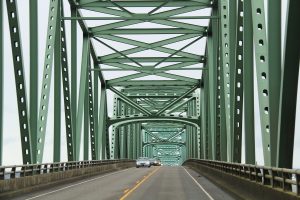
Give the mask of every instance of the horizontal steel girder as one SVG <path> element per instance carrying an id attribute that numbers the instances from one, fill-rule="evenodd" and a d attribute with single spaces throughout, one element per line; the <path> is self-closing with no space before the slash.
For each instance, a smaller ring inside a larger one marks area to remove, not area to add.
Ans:
<path id="1" fill-rule="evenodd" d="M 199 126 L 199 121 L 200 121 L 198 117 L 183 117 L 171 115 L 159 116 L 150 116 L 139 114 L 135 115 L 131 115 L 121 116 L 110 118 L 108 118 L 107 125 L 108 127 L 112 125 L 118 126 L 124 124 L 134 123 L 139 122 L 160 122 L 177 123 L 188 124 L 194 126 Z"/>
<path id="2" fill-rule="evenodd" d="M 155 7 L 159 6 L 163 3 L 165 3 L 165 1 L 159 0 L 158 1 L 148 0 L 140 1 L 131 0 L 127 1 L 112 1 L 123 7 Z M 201 1 L 171 1 L 163 6 L 166 7 L 177 7 L 190 6 L 188 7 L 194 6 L 200 8 L 204 6 L 209 7 L 211 6 L 210 1 L 211 0 L 203 0 Z M 83 8 L 88 7 L 114 7 L 117 6 L 110 1 L 105 1 L 87 0 L 80 0 L 79 2 L 79 6 Z"/>

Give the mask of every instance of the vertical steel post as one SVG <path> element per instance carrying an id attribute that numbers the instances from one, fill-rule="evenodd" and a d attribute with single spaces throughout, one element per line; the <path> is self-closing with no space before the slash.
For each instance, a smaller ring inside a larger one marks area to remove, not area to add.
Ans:
<path id="1" fill-rule="evenodd" d="M 221 47 L 221 43 L 220 24 L 219 20 L 215 22 L 213 22 L 213 37 L 216 38 L 217 42 L 214 39 L 214 48 L 216 48 L 216 101 L 216 106 L 215 104 L 216 112 L 216 140 L 215 138 L 216 144 L 216 160 L 221 160 L 224 154 L 225 152 L 226 154 L 226 149 L 223 149 L 223 139 L 222 135 L 226 134 L 226 127 L 224 115 L 222 119 L 222 116 L 225 108 L 221 106 L 224 97 L 223 90 L 224 89 L 222 84 L 224 83 L 223 80 L 221 66 L 221 52 L 222 54 Z M 220 13 L 218 9 L 219 7 L 218 1 L 213 5 L 214 7 L 214 11 L 219 15 Z"/>
<path id="2" fill-rule="evenodd" d="M 139 125 L 138 133 L 137 137 L 137 141 L 138 145 L 137 144 L 138 151 L 138 155 L 137 153 L 138 157 L 139 157 L 143 155 L 142 139 L 143 137 L 144 131 L 145 130 L 141 128 L 141 125 Z"/>
<path id="3" fill-rule="evenodd" d="M 206 133 L 205 137 L 206 149 L 206 159 L 212 159 L 212 142 L 211 135 L 210 118 L 210 113 L 209 107 L 210 109 L 210 103 L 211 103 L 209 99 L 209 78 L 208 73 L 210 72 L 203 72 L 204 74 L 204 99 L 205 107 L 204 105 L 205 113 Z"/>
<path id="4" fill-rule="evenodd" d="M 75 160 L 77 155 L 76 150 L 76 141 L 78 140 L 77 129 L 76 131 L 77 124 L 76 120 L 77 112 L 77 21 L 75 20 L 71 20 L 71 111 L 72 119 L 73 119 L 72 123 L 72 127 L 74 135 L 73 139 L 74 153 L 74 158 Z M 76 17 L 77 15 L 77 9 L 72 4 L 71 6 L 71 17 Z"/>
<path id="5" fill-rule="evenodd" d="M 89 88 L 85 87 L 87 86 L 87 81 L 88 75 L 87 77 L 88 66 L 88 62 L 90 54 L 89 53 L 89 46 L 90 44 L 88 36 L 84 35 L 83 39 L 82 54 L 81 74 L 80 75 L 79 95 L 77 111 L 76 126 L 76 148 L 75 153 L 76 151 L 76 157 L 75 155 L 76 160 L 79 160 L 80 148 L 81 139 L 82 131 L 82 127 L 83 121 L 82 123 L 83 118 L 84 102 L 86 91 Z"/>
<path id="6" fill-rule="evenodd" d="M 84 160 L 88 160 L 89 158 L 89 101 L 88 84 L 88 77 L 86 80 L 86 88 L 84 102 L 84 114 L 83 125 L 84 123 L 83 132 L 83 158 Z"/>
<path id="7" fill-rule="evenodd" d="M 124 159 L 125 157 L 126 159 L 126 141 L 127 139 L 126 134 L 125 125 L 123 125 L 119 127 L 120 141 L 120 158 Z M 124 116 L 125 114 L 125 103 L 119 99 L 118 107 L 120 107 L 120 111 L 119 116 Z"/>
<path id="8" fill-rule="evenodd" d="M 132 151 L 133 149 L 132 155 L 133 159 L 136 159 L 137 157 L 137 125 L 135 122 L 132 126 Z M 133 113 L 135 113 L 134 111 Z"/>
<path id="9" fill-rule="evenodd" d="M 297 96 L 299 67 L 300 53 L 300 37 L 299 39 L 300 31 L 299 24 L 300 14 L 299 10 L 300 6 L 300 1 L 296 0 L 290 0 L 288 6 L 287 18 L 286 39 L 285 45 L 284 64 L 281 86 L 280 101 L 279 123 L 278 152 L 277 166 L 285 168 L 293 168 L 293 155 L 294 145 L 296 114 Z"/>
<path id="10" fill-rule="evenodd" d="M 87 88 L 88 93 L 87 95 L 88 111 L 87 115 L 88 119 L 87 121 L 89 124 L 89 131 L 86 132 L 89 132 L 90 140 L 91 158 L 92 160 L 96 160 L 97 156 L 96 145 L 95 121 L 96 122 L 95 118 L 93 93 L 93 85 L 91 71 L 88 71 Z M 89 69 L 90 67 L 90 58 L 89 60 Z"/>
<path id="11" fill-rule="evenodd" d="M 254 86 L 253 79 L 254 75 L 253 68 L 254 67 L 253 60 L 253 34 L 251 6 L 251 0 L 244 0 L 244 27 L 243 36 L 244 40 L 243 47 L 244 47 L 243 52 L 244 56 L 243 60 L 244 64 L 244 70 L 243 74 L 244 82 L 244 113 L 245 141 L 245 162 L 248 164 L 255 164 L 255 140 L 254 117 Z"/>
<path id="12" fill-rule="evenodd" d="M 61 22 L 61 13 L 60 9 L 64 9 L 60 6 L 59 8 L 58 21 L 57 19 L 56 30 L 55 46 L 54 57 L 54 135 L 53 154 L 53 162 L 60 162 L 61 138 Z M 60 2 L 59 5 L 61 5 Z"/>
<path id="13" fill-rule="evenodd" d="M 207 141 L 206 135 L 207 131 L 206 118 L 207 118 L 206 107 L 206 100 L 205 95 L 206 93 L 204 88 L 202 88 L 200 92 L 202 94 L 200 94 L 201 112 L 201 129 L 202 139 L 203 155 L 203 159 L 207 159 L 207 145 L 206 141 Z"/>
<path id="14" fill-rule="evenodd" d="M 202 151 L 201 155 L 201 159 L 205 159 L 205 141 L 204 143 L 205 139 L 205 120 L 204 122 L 205 118 L 204 105 L 204 89 L 202 88 L 200 88 L 200 124 L 201 140 L 200 138 L 201 142 L 201 148 L 202 146 L 201 153 Z"/>
<path id="15" fill-rule="evenodd" d="M 219 104 L 216 106 L 219 106 L 219 127 L 219 142 L 220 160 L 223 161 L 227 161 L 227 136 L 226 121 L 227 115 L 226 117 L 225 99 L 227 98 L 225 95 L 225 88 L 224 83 L 225 83 L 223 59 L 224 56 L 223 51 L 223 42 L 222 40 L 223 36 L 221 31 L 222 29 L 222 20 L 224 21 L 223 17 L 221 15 L 221 22 L 220 20 L 218 24 L 219 26 L 219 37 L 218 68 L 218 87 L 217 89 L 219 90 L 218 94 L 218 98 Z M 220 2 L 218 5 L 219 12 L 220 16 L 223 11 L 222 12 L 222 7 Z"/>
<path id="16" fill-rule="evenodd" d="M 196 132 L 197 138 L 196 137 L 197 143 L 197 158 L 200 158 L 202 153 L 202 148 L 201 131 L 200 126 L 196 128 Z M 194 96 L 195 96 L 196 105 L 195 109 L 196 115 L 197 117 L 201 116 L 200 109 L 200 103 L 199 90 L 197 90 L 197 91 Z M 200 125 L 200 122 L 199 123 Z"/>
<path id="17" fill-rule="evenodd" d="M 243 63 L 244 65 L 243 58 L 244 60 L 243 49 L 243 30 L 244 32 L 243 23 L 243 0 L 238 0 L 237 11 L 237 20 L 235 28 L 236 32 L 235 47 L 235 59 L 234 80 L 233 85 L 234 93 L 232 104 L 233 111 L 232 115 L 233 121 L 232 127 L 233 133 L 233 148 L 232 152 L 233 158 L 233 162 L 241 163 L 242 154 L 241 150 L 242 146 L 242 139 L 243 109 L 243 72 L 244 68 Z"/>
<path id="18" fill-rule="evenodd" d="M 96 160 L 100 160 L 101 159 L 100 152 L 100 141 L 99 143 L 100 132 L 98 126 L 98 112 L 97 114 L 99 107 L 99 96 L 98 98 L 99 92 L 99 84 L 98 79 L 99 73 L 98 71 L 94 71 L 94 78 L 93 76 L 94 82 L 94 97 L 93 101 L 94 105 L 94 122 L 95 140 L 95 146 L 96 156 Z M 97 63 L 94 63 L 94 67 L 96 64 Z"/>
<path id="19" fill-rule="evenodd" d="M 230 51 L 229 30 L 229 15 L 228 0 L 221 0 L 219 6 L 220 13 L 221 19 L 221 25 L 220 32 L 221 30 L 222 52 L 222 57 L 221 55 L 222 60 L 221 69 L 223 72 L 222 76 L 224 89 L 222 96 L 223 94 L 225 112 L 226 120 L 226 131 L 227 157 L 229 162 L 232 161 L 232 156 L 231 152 L 232 146 L 231 127 L 231 123 L 230 116 L 231 116 L 230 109 L 231 103 L 230 98 L 231 94 L 230 85 L 231 85 L 230 80 L 231 73 L 230 68 L 230 61 L 229 57 Z"/>
<path id="20" fill-rule="evenodd" d="M 16 1 L 6 0 L 6 4 L 8 16 L 9 26 L 11 40 L 11 44 L 13 59 L 13 63 L 15 78 L 18 108 L 20 134 L 21 138 L 22 150 L 23 164 L 32 164 L 32 154 L 31 137 L 29 121 L 27 104 L 26 85 L 24 70 L 22 51 L 22 46 L 20 34 L 18 14 Z"/>
<path id="21" fill-rule="evenodd" d="M 197 156 L 198 154 L 197 158 L 200 158 L 202 153 L 202 147 L 201 130 L 201 122 L 199 122 L 199 127 L 196 128 L 196 132 L 197 138 L 196 137 L 197 143 Z M 199 117 L 201 116 L 200 103 L 200 98 L 199 89 L 197 90 L 196 91 L 194 95 L 196 100 L 196 116 Z"/>
<path id="22" fill-rule="evenodd" d="M 3 96 L 4 80 L 3 82 L 4 74 L 4 67 L 3 46 L 4 46 L 3 43 L 3 16 L 4 18 L 3 9 L 3 1 L 1 1 L 0 4 L 0 166 L 2 166 L 3 158 L 3 100 L 4 100 Z"/>
<path id="23" fill-rule="evenodd" d="M 99 117 L 99 128 L 101 141 L 100 145 L 101 151 L 101 160 L 108 159 L 110 158 L 106 157 L 107 152 L 106 151 L 107 144 L 106 143 L 107 138 L 106 138 L 108 130 L 107 126 L 106 128 L 107 109 L 106 89 L 104 84 L 101 84 L 100 97 Z M 113 153 L 109 154 L 113 156 Z"/>
<path id="24" fill-rule="evenodd" d="M 216 75 L 216 71 L 217 69 L 215 57 L 216 57 L 215 52 L 216 54 L 214 47 L 214 40 L 216 37 L 213 38 L 212 34 L 216 34 L 214 31 L 213 33 L 209 33 L 207 40 L 207 44 L 208 68 L 208 73 L 205 73 L 208 85 L 205 89 L 208 89 L 209 101 L 208 100 L 209 108 L 209 113 L 208 111 L 209 119 L 209 149 L 209 158 L 215 160 L 215 153 L 216 145 L 215 147 L 216 141 L 215 139 L 216 135 L 216 79 L 217 79 Z"/>
<path id="25" fill-rule="evenodd" d="M 119 132 L 115 125 L 112 125 L 111 143 L 110 156 L 111 154 L 110 159 L 118 159 L 119 157 Z M 113 117 L 116 117 L 118 114 L 118 108 L 119 110 L 118 103 L 118 99 L 115 93 L 114 97 L 113 108 Z M 103 98 L 102 89 L 102 83 L 101 86 L 101 98 L 100 100 L 102 104 L 102 96 Z M 101 116 L 100 116 L 102 111 L 100 109 L 99 112 L 99 120 L 101 120 Z M 99 128 L 101 128 L 100 126 L 99 124 Z M 101 139 L 101 136 L 100 137 Z"/>
<path id="26" fill-rule="evenodd" d="M 266 30 L 265 15 L 264 0 L 256 0 L 251 2 L 252 8 L 253 30 L 254 41 L 255 51 L 256 73 L 258 89 L 259 105 L 261 125 L 262 139 L 263 148 L 264 156 L 264 166 L 271 166 L 271 152 L 270 143 L 271 139 L 270 126 L 270 121 L 269 104 L 270 100 L 269 95 L 270 92 L 269 87 L 269 69 L 268 46 L 267 34 Z"/>
<path id="27" fill-rule="evenodd" d="M 56 32 L 57 24 L 59 23 L 58 19 L 60 14 L 60 1 L 50 1 L 48 21 L 47 32 L 47 36 L 45 53 L 43 71 L 43 77 L 41 90 L 39 107 L 38 120 L 37 143 L 37 147 L 36 151 L 37 155 L 36 157 L 38 163 L 41 163 L 43 159 L 45 139 L 46 130 L 49 107 L 50 88 L 51 84 L 53 67 L 53 60 L 55 42 L 57 37 Z"/>
<path id="28" fill-rule="evenodd" d="M 236 77 L 235 73 L 236 69 L 236 40 L 237 32 L 236 34 L 237 22 L 237 1 L 228 0 L 228 7 L 229 15 L 228 13 L 229 23 L 229 59 L 230 81 L 230 130 L 231 150 L 230 148 L 231 161 L 235 162 L 234 157 L 235 141 L 235 137 L 236 133 L 234 116 L 235 114 L 235 102 L 236 98 L 235 91 L 235 81 Z"/>
<path id="29" fill-rule="evenodd" d="M 68 161 L 72 161 L 75 160 L 74 150 L 75 142 L 74 144 L 74 139 L 73 124 L 76 119 L 77 118 L 73 118 L 71 111 L 70 92 L 70 83 L 68 59 L 67 48 L 67 43 L 65 31 L 65 22 L 61 20 L 61 41 L 60 39 L 61 45 L 61 60 L 62 68 L 61 66 L 62 81 L 64 100 L 65 125 L 66 134 L 67 150 Z M 61 9 L 61 17 L 64 17 L 64 10 L 65 9 Z M 63 1 L 61 1 L 62 7 L 63 8 Z"/>
<path id="30" fill-rule="evenodd" d="M 269 58 L 268 56 L 269 62 L 269 96 L 271 100 L 269 103 L 270 127 L 270 132 L 271 136 L 270 140 L 271 156 L 271 166 L 276 166 L 277 152 L 278 125 L 279 104 L 280 94 L 281 64 L 281 4 L 282 0 L 268 0 L 268 19 L 267 24 L 268 28 L 267 33 L 268 31 L 268 46 Z"/>
<path id="31" fill-rule="evenodd" d="M 32 162 L 35 163 L 37 162 L 36 158 L 37 154 L 37 132 L 38 110 L 38 60 L 39 56 L 38 49 L 38 43 L 39 39 L 38 34 L 38 1 L 36 0 L 30 0 L 29 3 L 29 16 L 30 24 L 29 22 L 30 32 L 30 91 L 30 102 L 29 109 L 31 135 L 32 143 L 31 143 L 33 151 L 32 152 Z"/>

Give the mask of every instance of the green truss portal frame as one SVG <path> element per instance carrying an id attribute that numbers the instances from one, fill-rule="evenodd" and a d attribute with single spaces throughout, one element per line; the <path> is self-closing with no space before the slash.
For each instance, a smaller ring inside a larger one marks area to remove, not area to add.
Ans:
<path id="1" fill-rule="evenodd" d="M 286 39 L 281 37 L 281 0 L 269 1 L 266 8 L 263 0 L 144 0 L 68 0 L 69 6 L 64 4 L 62 0 L 50 0 L 47 27 L 46 41 L 40 41 L 38 37 L 38 0 L 29 0 L 30 39 L 29 54 L 30 74 L 29 91 L 27 87 L 22 52 L 24 47 L 21 41 L 20 20 L 17 0 L 7 0 L 0 3 L 0 161 L 2 164 L 2 156 L 5 109 L 3 105 L 5 96 L 4 67 L 4 32 L 9 34 L 13 59 L 10 65 L 14 68 L 23 164 L 43 162 L 46 134 L 51 134 L 49 128 L 54 127 L 53 162 L 61 161 L 61 147 L 66 148 L 68 160 L 91 159 L 95 160 L 127 158 L 134 159 L 140 156 L 158 157 L 166 164 L 177 165 L 189 158 L 209 159 L 241 163 L 243 153 L 247 164 L 256 164 L 254 111 L 259 109 L 260 131 L 262 141 L 264 162 L 265 166 L 293 167 L 293 157 L 300 47 L 298 19 L 300 18 L 298 10 L 300 6 L 298 0 L 289 0 L 287 8 Z M 47 121 L 50 112 L 51 103 L 54 103 L 54 126 L 50 126 Z M 5 2 L 6 3 L 9 30 L 4 30 L 3 23 Z M 38 46 L 41 42 L 45 44 L 45 52 L 39 53 Z M 64 111 L 65 128 L 61 129 L 62 123 L 62 107 Z M 64 11 L 66 6 L 70 9 L 70 16 L 65 16 Z M 78 49 L 78 41 L 82 35 L 82 49 Z M 62 146 L 61 135 L 66 136 L 66 144 Z M 111 94 L 113 94 L 113 108 L 106 107 L 111 103 Z M 254 105 L 254 96 L 258 97 L 258 107 Z M 81 64 L 77 60 L 79 51 L 81 56 Z M 44 71 L 42 77 L 38 77 L 40 69 Z M 44 61 L 42 66 L 37 65 L 42 58 Z M 55 87 L 52 99 L 51 87 Z M 79 28 L 82 34 L 76 34 Z M 284 62 L 281 66 L 281 54 Z M 65 30 L 71 28 L 70 34 Z M 270 20 L 266 21 L 267 13 Z M 281 47 L 283 39 L 285 46 Z M 66 21 L 71 22 L 68 27 Z M 69 47 L 67 41 L 71 42 Z"/>

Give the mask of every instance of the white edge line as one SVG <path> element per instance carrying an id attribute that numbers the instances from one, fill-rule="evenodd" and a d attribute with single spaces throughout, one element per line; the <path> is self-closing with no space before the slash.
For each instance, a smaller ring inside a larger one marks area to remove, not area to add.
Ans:
<path id="1" fill-rule="evenodd" d="M 209 199 L 214 200 L 214 198 L 203 188 L 197 180 L 195 180 L 195 178 L 183 167 L 186 172 L 192 179 L 197 185 L 209 198 Z"/>
<path id="2" fill-rule="evenodd" d="M 106 175 L 91 179 L 81 182 L 71 185 L 55 190 L 42 194 L 32 197 L 26 199 L 24 200 L 29 200 L 38 198 L 44 196 L 57 192 L 73 187 L 79 185 L 89 182 L 99 179 L 112 175 L 120 173 L 126 171 L 127 171 L 131 168 L 127 168 L 129 169 L 126 169 L 112 173 L 106 174 Z"/>

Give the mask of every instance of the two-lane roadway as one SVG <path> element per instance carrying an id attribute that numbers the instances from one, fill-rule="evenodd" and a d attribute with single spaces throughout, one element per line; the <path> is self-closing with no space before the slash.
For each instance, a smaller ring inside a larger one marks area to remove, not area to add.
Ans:
<path id="1" fill-rule="evenodd" d="M 178 200 L 232 200 L 234 198 L 191 169 L 180 167 L 173 167 L 161 166 L 163 167 L 139 168 L 132 168 L 87 179 L 55 187 L 24 195 L 20 197 L 12 199 L 14 200 L 95 200 L 169 200 L 167 199 Z"/>

